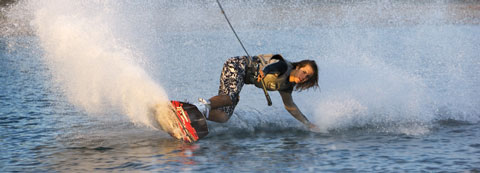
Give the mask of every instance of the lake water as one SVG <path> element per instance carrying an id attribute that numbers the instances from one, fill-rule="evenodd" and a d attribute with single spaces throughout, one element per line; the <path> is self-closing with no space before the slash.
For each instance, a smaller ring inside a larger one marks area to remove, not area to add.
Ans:
<path id="1" fill-rule="evenodd" d="M 236 171 L 241 172 L 480 172 L 480 162 L 480 46 L 479 3 L 432 1 L 422 3 L 391 1 L 363 1 L 354 3 L 349 1 L 293 2 L 222 1 L 226 12 L 250 54 L 280 53 L 289 60 L 314 59 L 319 66 L 319 90 L 310 90 L 294 93 L 294 100 L 306 116 L 321 129 L 321 133 L 310 132 L 284 110 L 279 93 L 270 92 L 274 106 L 269 107 L 260 89 L 246 85 L 242 90 L 240 102 L 231 120 L 224 124 L 209 122 L 210 135 L 193 144 L 184 144 L 158 129 L 149 112 L 152 105 L 169 100 L 194 101 L 199 97 L 207 98 L 217 94 L 219 76 L 224 62 L 228 57 L 245 55 L 214 1 L 164 1 L 48 1 L 23 1 L 1 11 L 5 16 L 0 44 L 0 172 L 157 172 L 161 171 L 202 172 Z"/>

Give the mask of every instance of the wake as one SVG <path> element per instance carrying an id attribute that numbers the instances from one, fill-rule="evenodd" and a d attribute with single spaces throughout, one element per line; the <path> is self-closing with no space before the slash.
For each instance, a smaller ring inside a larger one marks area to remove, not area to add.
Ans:
<path id="1" fill-rule="evenodd" d="M 114 31 L 110 24 L 108 10 L 91 10 L 97 8 L 108 8 L 104 4 L 60 1 L 53 1 L 49 3 L 39 2 L 31 2 L 30 5 L 34 13 L 33 24 L 41 46 L 44 51 L 44 58 L 55 78 L 53 82 L 60 84 L 59 92 L 63 92 L 71 103 L 84 110 L 90 115 L 101 116 L 106 114 L 121 115 L 127 115 L 131 122 L 135 124 L 163 130 L 175 134 L 179 134 L 174 130 L 175 116 L 172 111 L 168 97 L 162 86 L 154 81 L 137 62 L 143 58 L 141 54 L 136 53 L 129 44 L 123 42 L 115 36 Z M 83 9 L 75 8 L 82 5 Z"/>

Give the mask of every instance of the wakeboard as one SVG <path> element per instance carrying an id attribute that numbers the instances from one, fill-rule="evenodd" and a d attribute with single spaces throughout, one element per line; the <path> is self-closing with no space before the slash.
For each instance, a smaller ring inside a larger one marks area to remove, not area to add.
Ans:
<path id="1" fill-rule="evenodd" d="M 172 111 L 176 114 L 177 126 L 174 126 L 180 130 L 182 134 L 181 136 L 168 133 L 173 137 L 182 140 L 187 143 L 192 143 L 197 141 L 208 135 L 208 131 L 207 122 L 205 116 L 200 112 L 196 106 L 189 103 L 178 101 L 171 101 L 172 107 Z"/>

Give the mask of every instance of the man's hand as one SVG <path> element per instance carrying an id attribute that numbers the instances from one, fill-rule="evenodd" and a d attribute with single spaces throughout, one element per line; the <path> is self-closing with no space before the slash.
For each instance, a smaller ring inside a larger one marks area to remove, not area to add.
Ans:
<path id="1" fill-rule="evenodd" d="M 260 82 L 265 76 L 263 70 L 259 70 L 259 74 L 257 78 L 257 82 Z"/>
<path id="2" fill-rule="evenodd" d="M 311 123 L 310 123 L 307 125 L 310 131 L 313 132 L 317 133 L 321 133 L 322 131 L 319 127 Z"/>

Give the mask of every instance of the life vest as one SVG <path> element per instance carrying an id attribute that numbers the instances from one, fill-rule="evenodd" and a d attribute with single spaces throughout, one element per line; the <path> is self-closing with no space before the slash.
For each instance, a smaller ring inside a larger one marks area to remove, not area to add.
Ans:
<path id="1" fill-rule="evenodd" d="M 271 54 L 260 54 L 252 57 L 250 62 L 247 66 L 246 77 L 245 83 L 250 84 L 254 84 L 257 88 L 262 88 L 262 84 L 261 81 L 257 81 L 260 69 L 264 70 L 263 69 L 268 66 L 279 61 L 284 61 L 287 65 L 287 69 L 284 73 L 280 74 L 266 74 L 263 80 L 265 84 L 266 89 L 270 91 L 287 90 L 293 89 L 295 83 L 289 82 L 289 77 L 292 70 L 293 66 L 289 61 L 284 60 L 282 56 L 278 54 L 275 55 Z"/>

